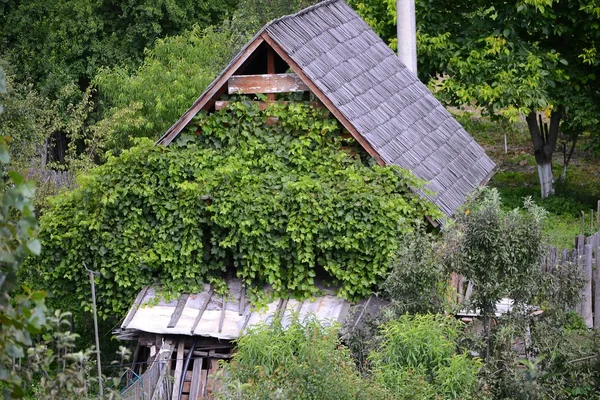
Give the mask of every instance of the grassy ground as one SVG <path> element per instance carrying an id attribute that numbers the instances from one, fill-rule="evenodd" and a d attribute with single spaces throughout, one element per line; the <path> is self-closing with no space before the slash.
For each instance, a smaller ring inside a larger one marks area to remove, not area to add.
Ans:
<path id="1" fill-rule="evenodd" d="M 537 170 L 529 135 L 525 124 L 512 125 L 497 123 L 473 114 L 457 112 L 456 117 L 463 125 L 486 150 L 487 154 L 498 164 L 497 172 L 490 182 L 490 186 L 498 188 L 502 196 L 504 205 L 508 208 L 521 206 L 524 197 L 530 196 L 550 212 L 545 229 L 548 238 L 548 242 L 560 248 L 572 248 L 574 244 L 574 237 L 582 232 L 582 212 L 584 213 L 585 231 L 588 235 L 600 229 L 597 223 L 596 212 L 600 198 L 600 155 L 585 150 L 587 138 L 580 139 L 568 169 L 566 183 L 556 182 L 556 195 L 547 199 L 541 200 Z M 555 179 L 559 179 L 562 169 L 562 142 L 559 141 L 554 157 L 554 171 Z M 504 137 L 506 131 L 508 150 L 505 154 Z M 591 210 L 594 210 L 593 224 L 590 223 Z"/>

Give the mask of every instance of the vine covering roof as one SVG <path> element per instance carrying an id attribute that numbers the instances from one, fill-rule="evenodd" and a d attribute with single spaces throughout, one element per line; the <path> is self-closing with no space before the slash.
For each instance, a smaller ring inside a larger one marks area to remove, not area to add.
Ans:
<path id="1" fill-rule="evenodd" d="M 495 166 L 485 152 L 434 96 L 431 92 L 398 58 L 394 53 L 360 17 L 342 0 L 327 0 L 294 14 L 272 21 L 263 28 L 187 111 L 157 143 L 169 144 L 198 112 L 211 106 L 210 100 L 221 94 L 218 90 L 256 48 L 258 43 L 267 40 L 282 57 L 292 61 L 291 67 L 317 94 L 334 114 L 339 113 L 375 154 L 380 163 L 397 165 L 412 171 L 416 176 L 428 182 L 428 187 L 434 194 L 422 194 L 431 200 L 449 217 L 462 205 L 466 196 L 474 187 L 487 182 Z"/>

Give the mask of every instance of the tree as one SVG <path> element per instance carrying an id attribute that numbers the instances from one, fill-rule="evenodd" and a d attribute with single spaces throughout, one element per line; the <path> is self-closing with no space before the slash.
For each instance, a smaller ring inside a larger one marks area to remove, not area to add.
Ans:
<path id="1" fill-rule="evenodd" d="M 574 144 L 581 133 L 600 136 L 600 78 L 596 76 L 600 59 L 597 52 L 600 45 L 600 8 L 595 1 L 568 0 L 559 2 L 554 0 L 528 0 L 511 2 L 493 1 L 452 1 L 424 0 L 417 2 L 417 13 L 419 77 L 433 86 L 437 94 L 443 101 L 453 105 L 475 104 L 490 116 L 515 121 L 525 115 L 538 168 L 542 198 L 553 193 L 552 158 L 561 132 Z M 395 1 L 389 0 L 383 5 L 371 0 L 354 0 L 353 4 L 359 13 L 394 47 Z M 542 117 L 544 113 L 548 115 L 548 120 Z"/>
<path id="2" fill-rule="evenodd" d="M 15 172 L 7 172 L 6 167 L 10 160 L 9 152 L 5 137 L 0 137 L 0 383 L 3 383 L 3 394 L 4 398 L 21 397 L 23 393 L 22 386 L 23 379 L 13 368 L 13 358 L 24 358 L 26 349 L 32 345 L 32 334 L 39 332 L 45 321 L 45 294 L 41 292 L 33 292 L 28 289 L 20 292 L 17 275 L 20 267 L 27 256 L 40 253 L 41 246 L 37 238 L 37 223 L 34 213 L 32 200 L 34 193 L 33 184 L 24 180 L 23 176 Z M 0 95 L 6 92 L 5 75 L 0 67 Z"/>
<path id="3" fill-rule="evenodd" d="M 500 197 L 496 189 L 481 189 L 472 194 L 456 217 L 456 223 L 447 228 L 445 234 L 446 250 L 446 260 L 449 270 L 459 273 L 472 282 L 474 289 L 471 299 L 471 308 L 481 310 L 486 329 L 489 358 L 490 334 L 490 322 L 496 310 L 496 305 L 504 296 L 512 299 L 515 310 L 526 306 L 541 290 L 541 277 L 540 263 L 543 250 L 542 231 L 542 222 L 546 213 L 529 198 L 525 200 L 524 210 L 515 209 L 510 211 L 502 211 Z"/>
<path id="4" fill-rule="evenodd" d="M 133 137 L 147 137 L 156 140 L 177 120 L 206 88 L 214 78 L 227 64 L 236 51 L 251 37 L 233 29 L 231 22 L 226 22 L 219 28 L 212 27 L 204 29 L 197 26 L 180 35 L 157 40 L 154 47 L 146 53 L 146 57 L 138 69 L 132 72 L 127 67 L 102 68 L 93 81 L 98 91 L 105 117 L 95 125 L 96 137 L 102 149 L 117 151 L 131 147 Z"/>

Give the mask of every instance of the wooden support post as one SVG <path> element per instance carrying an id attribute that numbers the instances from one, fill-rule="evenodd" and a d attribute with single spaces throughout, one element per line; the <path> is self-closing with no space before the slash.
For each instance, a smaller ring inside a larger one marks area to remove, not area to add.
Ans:
<path id="1" fill-rule="evenodd" d="M 181 386 L 181 380 L 185 378 L 185 374 L 183 372 L 184 355 L 185 343 L 185 339 L 181 339 L 178 344 L 176 362 L 176 366 L 174 374 L 173 387 L 172 396 L 172 400 L 181 400 L 179 396 L 179 390 Z"/>
<path id="2" fill-rule="evenodd" d="M 165 340 L 161 346 L 158 354 L 154 362 L 157 363 L 160 370 L 160 372 L 155 389 L 151 398 L 151 400 L 160 400 L 167 397 L 170 390 L 168 385 L 165 385 L 165 383 L 169 378 L 166 376 L 170 374 L 170 367 L 171 357 L 173 352 L 174 344 L 172 340 Z"/>
<path id="3" fill-rule="evenodd" d="M 92 296 L 93 316 L 95 336 L 96 351 L 97 357 L 98 382 L 100 398 L 103 398 L 103 382 L 101 368 L 101 354 L 99 342 L 99 335 L 97 317 L 96 297 L 95 290 L 95 282 L 94 275 L 96 272 L 89 270 L 84 262 L 84 267 L 89 274 L 90 279 Z"/>
<path id="4" fill-rule="evenodd" d="M 591 244 L 586 244 L 584 252 L 584 271 L 585 281 L 583 289 L 582 308 L 582 315 L 584 319 L 585 323 L 588 328 L 593 328 L 592 305 L 592 248 Z"/>
<path id="5" fill-rule="evenodd" d="M 267 74 L 275 74 L 275 61 L 274 52 L 271 46 L 267 46 Z M 270 92 L 267 96 L 267 97 L 269 101 L 275 101 L 275 94 Z"/>
<path id="6" fill-rule="evenodd" d="M 597 219 L 597 229 L 600 230 L 600 199 L 598 202 L 597 211 L 597 215 L 596 213 Z"/>
<path id="7" fill-rule="evenodd" d="M 595 263 L 595 268 L 593 273 L 594 281 L 594 328 L 600 328 L 600 231 L 594 235 L 595 239 L 594 241 Z"/>
<path id="8" fill-rule="evenodd" d="M 192 376 L 189 395 L 189 400 L 198 400 L 202 394 L 201 387 L 202 382 L 201 377 L 202 368 L 203 360 L 202 358 L 196 358 L 193 363 L 193 367 Z"/>

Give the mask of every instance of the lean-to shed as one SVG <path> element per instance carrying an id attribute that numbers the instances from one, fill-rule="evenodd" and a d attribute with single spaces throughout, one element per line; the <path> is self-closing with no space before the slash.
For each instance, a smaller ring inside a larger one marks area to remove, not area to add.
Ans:
<path id="1" fill-rule="evenodd" d="M 485 152 L 413 73 L 407 69 L 394 53 L 360 17 L 342 0 L 327 0 L 297 13 L 274 20 L 261 29 L 193 104 L 190 108 L 156 143 L 166 145 L 170 144 L 200 110 L 210 111 L 224 107 L 227 102 L 221 100 L 224 95 L 236 93 L 244 94 L 267 93 L 274 101 L 274 93 L 310 91 L 340 122 L 364 149 L 382 165 L 393 164 L 412 171 L 415 175 L 428 183 L 428 188 L 436 194 L 427 195 L 447 216 L 451 216 L 464 201 L 466 195 L 475 187 L 488 181 L 495 165 Z"/>

